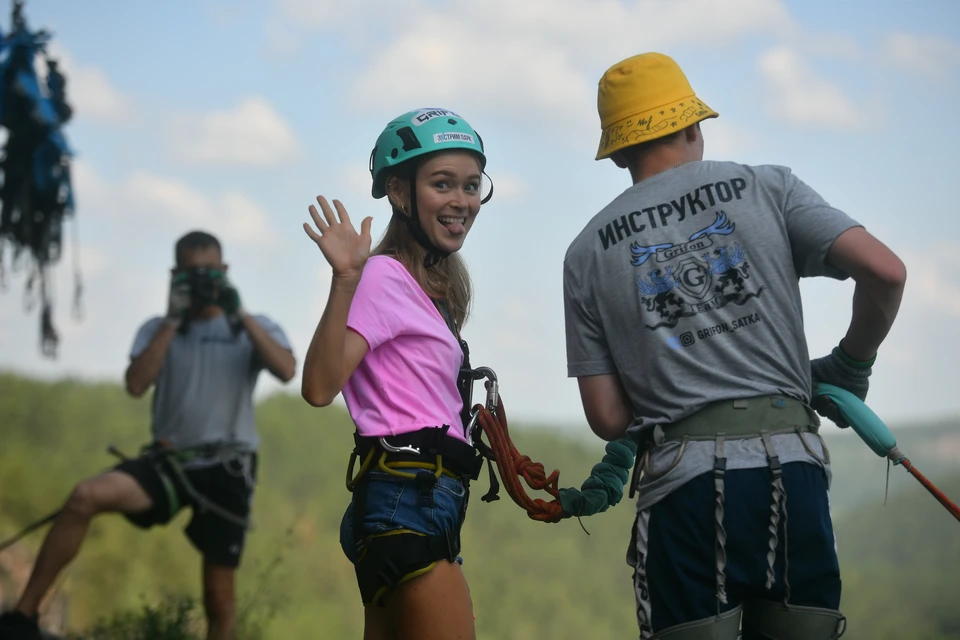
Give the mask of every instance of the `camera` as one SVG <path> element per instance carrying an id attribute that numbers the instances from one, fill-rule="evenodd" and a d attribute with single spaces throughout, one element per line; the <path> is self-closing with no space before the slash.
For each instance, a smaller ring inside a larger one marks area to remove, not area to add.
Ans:
<path id="1" fill-rule="evenodd" d="M 223 270 L 203 267 L 192 267 L 185 270 L 186 279 L 189 284 L 192 299 L 195 306 L 200 307 L 215 303 L 219 294 L 219 286 L 223 276 Z"/>

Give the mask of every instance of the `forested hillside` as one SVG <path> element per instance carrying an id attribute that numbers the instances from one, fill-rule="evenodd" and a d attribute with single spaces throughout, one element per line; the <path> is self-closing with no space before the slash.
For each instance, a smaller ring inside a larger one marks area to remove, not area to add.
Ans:
<path id="1" fill-rule="evenodd" d="M 239 580 L 246 638 L 360 638 L 362 614 L 352 568 L 339 549 L 338 527 L 349 496 L 343 484 L 353 425 L 341 408 L 314 409 L 293 395 L 276 395 L 258 404 L 258 419 L 263 441 L 252 531 Z M 551 525 L 532 521 L 506 496 L 491 505 L 480 501 L 488 482 L 485 471 L 473 492 L 464 533 L 464 570 L 471 585 L 480 639 L 493 640 L 540 638 L 599 640 L 636 637 L 630 570 L 623 561 L 633 516 L 629 500 L 601 515 L 583 519 L 588 536 L 575 519 Z M 960 526 L 900 468 L 893 468 L 889 505 L 882 510 L 884 463 L 856 440 L 831 427 L 826 430 L 836 470 L 833 501 L 844 579 L 844 607 L 852 628 L 845 638 L 911 638 L 937 640 L 960 637 L 957 577 L 960 567 Z M 115 463 L 104 451 L 110 443 L 131 455 L 148 439 L 148 400 L 131 400 L 119 386 L 71 381 L 41 382 L 0 374 L 0 539 L 58 506 L 76 481 Z M 114 515 L 96 520 L 79 558 L 67 570 L 45 612 L 45 620 L 54 631 L 80 633 L 77 637 L 136 640 L 130 625 L 154 624 L 154 638 L 189 638 L 158 631 L 164 619 L 173 627 L 188 627 L 198 611 L 187 603 L 177 613 L 178 598 L 198 598 L 200 559 L 181 533 L 190 515 L 183 513 L 167 528 L 141 532 Z M 518 447 L 550 468 L 561 469 L 561 486 L 578 486 L 602 453 L 602 443 L 535 426 L 511 425 Z M 916 464 L 955 499 L 960 493 L 956 440 L 949 422 L 896 433 Z M 0 599 L 10 603 L 44 534 L 38 532 L 0 556 Z M 113 631 L 95 635 L 80 631 L 112 618 Z M 166 608 L 165 612 L 144 615 L 143 607 Z"/>

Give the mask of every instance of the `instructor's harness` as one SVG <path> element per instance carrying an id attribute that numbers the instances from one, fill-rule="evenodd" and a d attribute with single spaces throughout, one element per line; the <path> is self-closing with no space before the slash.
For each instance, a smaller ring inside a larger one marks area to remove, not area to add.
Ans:
<path id="1" fill-rule="evenodd" d="M 829 464 L 829 453 L 819 434 L 820 421 L 815 411 L 803 402 L 783 396 L 761 396 L 712 403 L 688 417 L 671 424 L 655 427 L 637 464 L 630 492 L 631 498 L 638 487 L 641 474 L 653 480 L 662 477 L 678 465 L 688 444 L 693 441 L 714 441 L 715 545 L 716 616 L 665 630 L 653 637 L 658 639 L 697 640 L 704 638 L 736 638 L 740 609 L 720 614 L 721 604 L 727 604 L 725 572 L 726 564 L 726 532 L 724 526 L 724 484 L 727 462 L 724 447 L 726 441 L 762 438 L 771 475 L 771 497 L 766 558 L 766 589 L 771 589 L 775 581 L 775 564 L 779 539 L 781 516 L 783 520 L 784 567 L 783 576 L 785 595 L 782 603 L 748 601 L 743 604 L 743 615 L 750 625 L 770 637 L 818 640 L 841 637 L 846 627 L 845 619 L 838 611 L 791 605 L 788 575 L 786 491 L 782 479 L 782 466 L 772 441 L 773 435 L 796 434 L 809 454 L 825 466 Z M 665 442 L 679 442 L 679 448 L 671 463 L 663 471 L 650 469 L 650 460 L 653 450 Z M 820 438 L 824 455 L 820 456 L 811 448 L 805 437 L 808 432 Z"/>

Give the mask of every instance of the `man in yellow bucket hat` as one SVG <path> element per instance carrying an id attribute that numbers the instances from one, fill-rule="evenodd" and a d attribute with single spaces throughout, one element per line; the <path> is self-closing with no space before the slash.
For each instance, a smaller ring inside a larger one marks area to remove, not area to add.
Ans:
<path id="1" fill-rule="evenodd" d="M 636 438 L 640 446 L 631 494 L 638 493 L 637 514 L 626 559 L 633 568 L 638 620 L 642 639 L 736 639 L 742 622 L 743 640 L 762 638 L 817 640 L 840 637 L 847 624 L 839 610 L 841 586 L 828 500 L 830 460 L 818 432 L 820 414 L 845 427 L 835 410 L 812 392 L 820 382 L 841 386 L 865 400 L 875 356 L 898 311 L 906 276 L 903 262 L 851 217 L 834 208 L 786 167 L 703 161 L 704 141 L 700 122 L 719 115 L 697 96 L 677 62 L 660 53 L 643 53 L 610 66 L 599 81 L 598 106 L 602 130 L 597 160 L 607 158 L 629 171 L 633 184 L 590 220 L 569 248 L 564 261 L 564 295 L 568 376 L 577 377 L 586 418 L 601 439 Z M 828 356 L 809 361 L 798 279 L 818 276 L 855 280 L 852 318 L 846 334 Z"/>

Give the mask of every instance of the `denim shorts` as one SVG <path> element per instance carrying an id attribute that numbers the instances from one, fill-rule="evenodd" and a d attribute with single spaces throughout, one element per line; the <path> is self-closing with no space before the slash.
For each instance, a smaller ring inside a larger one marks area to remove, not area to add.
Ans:
<path id="1" fill-rule="evenodd" d="M 362 481 L 368 482 L 364 528 L 364 537 L 404 529 L 427 535 L 443 535 L 449 532 L 457 533 L 465 516 L 467 505 L 467 489 L 461 480 L 441 475 L 432 490 L 432 500 L 424 500 L 414 479 L 398 477 L 379 470 L 370 470 Z M 353 531 L 353 501 L 350 502 L 343 516 L 340 529 L 340 541 L 343 552 L 352 563 L 356 564 L 356 548 Z M 417 469 L 403 469 L 408 472 L 416 473 Z M 456 561 L 462 565 L 462 557 L 458 556 Z"/>

